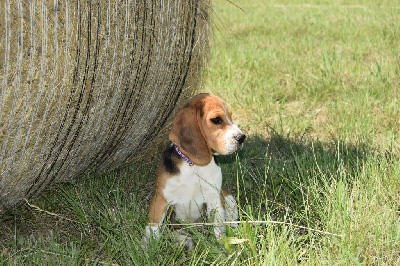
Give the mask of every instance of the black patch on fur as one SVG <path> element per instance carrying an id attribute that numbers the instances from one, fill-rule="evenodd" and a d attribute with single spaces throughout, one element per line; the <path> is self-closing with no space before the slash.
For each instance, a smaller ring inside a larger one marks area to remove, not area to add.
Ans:
<path id="1" fill-rule="evenodd" d="M 176 164 L 177 160 L 178 162 L 180 158 L 181 159 L 176 153 L 176 152 L 173 146 L 170 146 L 164 151 L 163 156 L 163 164 L 166 171 L 167 172 L 170 174 L 171 174 L 175 175 L 180 173 L 180 171 Z"/>

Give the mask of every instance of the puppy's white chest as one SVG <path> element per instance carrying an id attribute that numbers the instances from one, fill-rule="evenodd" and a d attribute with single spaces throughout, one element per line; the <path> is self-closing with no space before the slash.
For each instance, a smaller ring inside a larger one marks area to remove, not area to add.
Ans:
<path id="1" fill-rule="evenodd" d="M 214 159 L 206 166 L 190 166 L 185 163 L 181 167 L 179 175 L 170 178 L 167 182 L 163 191 L 163 194 L 169 205 L 175 205 L 175 211 L 179 219 L 190 221 L 194 221 L 200 217 L 203 204 L 219 200 L 222 181 L 222 176 L 220 167 L 216 165 Z"/>

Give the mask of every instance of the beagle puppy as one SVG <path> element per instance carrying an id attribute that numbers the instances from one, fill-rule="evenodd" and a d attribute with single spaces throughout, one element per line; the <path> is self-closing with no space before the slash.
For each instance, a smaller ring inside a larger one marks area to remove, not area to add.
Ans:
<path id="1" fill-rule="evenodd" d="M 241 148 L 246 137 L 236 124 L 232 122 L 231 112 L 224 101 L 215 95 L 203 93 L 195 96 L 178 112 L 174 120 L 169 136 L 172 145 L 166 149 L 157 170 L 156 190 L 150 202 L 146 229 L 145 241 L 152 235 L 157 238 L 168 208 L 173 206 L 176 217 L 179 221 L 188 223 L 198 221 L 205 212 L 209 218 L 212 211 L 215 222 L 214 233 L 218 239 L 226 231 L 223 222 L 238 220 L 238 208 L 234 197 L 226 191 L 221 189 L 222 179 L 221 168 L 215 163 L 214 155 L 225 155 L 233 153 Z M 191 246 L 191 238 L 187 244 Z"/>

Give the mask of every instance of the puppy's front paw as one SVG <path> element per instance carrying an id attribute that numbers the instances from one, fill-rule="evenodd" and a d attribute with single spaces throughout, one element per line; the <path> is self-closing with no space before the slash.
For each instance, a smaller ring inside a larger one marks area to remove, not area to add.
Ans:
<path id="1" fill-rule="evenodd" d="M 225 233 L 225 227 L 223 226 L 215 226 L 214 229 L 214 234 L 217 239 L 220 240 Z"/>
<path id="2" fill-rule="evenodd" d="M 159 230 L 160 230 L 159 226 L 155 226 L 147 225 L 145 228 L 145 233 L 142 239 L 142 245 L 146 248 L 148 248 L 149 242 L 150 244 L 151 239 L 158 239 L 159 237 Z"/>
<path id="3" fill-rule="evenodd" d="M 237 220 L 238 220 L 238 208 L 237 203 L 233 195 L 228 194 L 230 195 L 225 196 L 225 217 L 225 221 L 229 222 L 233 222 Z M 238 224 L 236 223 L 230 223 L 229 226 L 233 228 L 239 227 L 238 226 Z"/>
<path id="4" fill-rule="evenodd" d="M 193 250 L 195 246 L 195 244 L 191 236 L 185 233 L 187 232 L 184 231 L 180 231 L 182 232 L 175 232 L 175 237 L 179 244 L 185 243 L 188 253 L 189 252 Z"/>

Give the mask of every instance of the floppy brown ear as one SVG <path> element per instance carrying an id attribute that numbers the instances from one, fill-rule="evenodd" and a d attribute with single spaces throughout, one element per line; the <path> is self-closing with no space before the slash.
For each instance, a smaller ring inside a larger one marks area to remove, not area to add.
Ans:
<path id="1" fill-rule="evenodd" d="M 172 128 L 169 134 L 169 138 L 171 142 L 178 146 L 181 151 L 196 165 L 205 165 L 209 163 L 212 157 L 211 149 L 209 148 L 202 132 L 200 124 L 201 118 L 202 106 L 198 104 L 196 105 L 192 105 L 186 106 L 178 112 L 173 123 Z"/>

